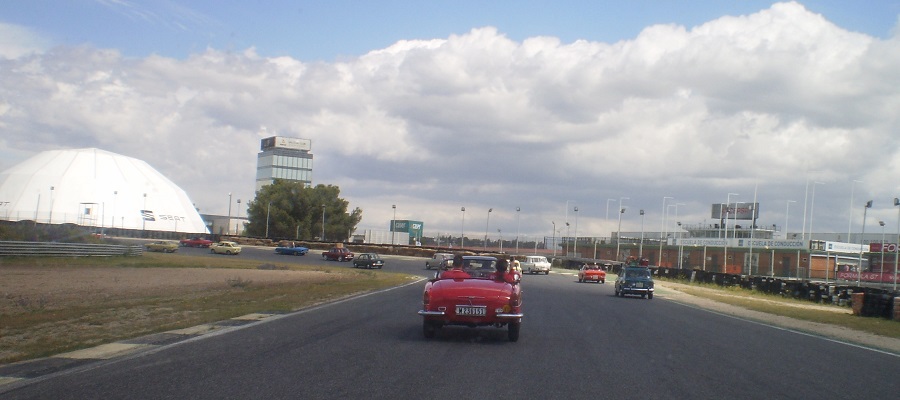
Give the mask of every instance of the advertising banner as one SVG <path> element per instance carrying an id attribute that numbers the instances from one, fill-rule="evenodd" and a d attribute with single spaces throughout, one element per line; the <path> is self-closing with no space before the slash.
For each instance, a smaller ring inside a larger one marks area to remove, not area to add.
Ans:
<path id="1" fill-rule="evenodd" d="M 866 247 L 863 245 L 850 243 L 836 242 L 826 241 L 823 248 L 819 250 L 835 253 L 859 254 L 862 252 L 866 251 Z"/>
<path id="2" fill-rule="evenodd" d="M 750 203 L 734 202 L 727 205 L 723 203 L 712 204 L 712 208 L 711 217 L 715 219 L 724 220 L 724 219 L 735 220 L 754 220 L 758 218 L 759 212 L 759 203 Z"/>
<path id="3" fill-rule="evenodd" d="M 715 238 L 680 238 L 675 240 L 675 245 L 688 246 L 724 247 L 726 246 L 736 248 L 750 248 L 751 246 L 755 249 L 791 249 L 802 250 L 807 248 L 807 241 L 795 240 L 752 239 L 744 238 L 731 238 L 727 239 Z"/>
<path id="4" fill-rule="evenodd" d="M 894 243 L 870 243 L 868 252 L 896 252 L 898 249 L 898 245 Z"/>

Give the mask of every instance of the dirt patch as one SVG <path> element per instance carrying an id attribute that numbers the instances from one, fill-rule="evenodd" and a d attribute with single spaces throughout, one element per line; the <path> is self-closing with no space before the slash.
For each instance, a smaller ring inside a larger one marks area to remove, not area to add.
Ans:
<path id="1" fill-rule="evenodd" d="M 656 294 L 664 298 L 678 302 L 718 312 L 724 314 L 803 332 L 883 350 L 896 354 L 900 354 L 900 339 L 882 336 L 834 325 L 813 322 L 756 311 L 684 293 L 683 289 L 689 287 L 694 290 L 698 290 L 698 287 L 671 282 L 656 281 L 657 288 L 668 289 Z M 813 304 L 787 304 L 778 302 L 781 306 L 798 307 L 844 313 L 850 313 L 850 310 Z M 710 289 L 699 288 L 699 290 L 714 290 Z"/>

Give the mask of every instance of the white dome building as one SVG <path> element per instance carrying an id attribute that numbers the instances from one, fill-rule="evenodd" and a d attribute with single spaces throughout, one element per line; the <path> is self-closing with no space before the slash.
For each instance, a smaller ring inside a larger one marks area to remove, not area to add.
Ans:
<path id="1" fill-rule="evenodd" d="M 143 161 L 94 148 L 83 149 L 44 151 L 0 174 L 0 219 L 12 221 L 30 220 L 40 223 L 62 224 L 69 223 L 95 227 L 206 234 L 208 229 L 185 192 L 171 181 Z"/>

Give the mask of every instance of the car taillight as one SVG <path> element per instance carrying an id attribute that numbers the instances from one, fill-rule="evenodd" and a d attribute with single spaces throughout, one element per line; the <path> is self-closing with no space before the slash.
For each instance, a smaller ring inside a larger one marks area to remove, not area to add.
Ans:
<path id="1" fill-rule="evenodd" d="M 423 304 L 427 306 L 429 303 L 430 299 L 429 292 L 427 291 L 425 291 L 423 295 Z"/>
<path id="2" fill-rule="evenodd" d="M 519 304 L 520 296 L 519 298 L 519 293 L 514 291 L 510 296 L 509 303 L 509 307 L 513 308 L 518 306 Z"/>

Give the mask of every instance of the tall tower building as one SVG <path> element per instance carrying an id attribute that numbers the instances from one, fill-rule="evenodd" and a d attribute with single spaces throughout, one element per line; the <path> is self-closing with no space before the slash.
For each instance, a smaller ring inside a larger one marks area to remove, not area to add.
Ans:
<path id="1" fill-rule="evenodd" d="M 256 191 L 260 190 L 264 186 L 272 183 L 274 179 L 281 179 L 302 182 L 307 186 L 311 186 L 312 182 L 313 155 L 310 151 L 311 147 L 311 141 L 306 139 L 272 136 L 261 140 L 261 151 L 258 155 L 256 181 Z"/>

